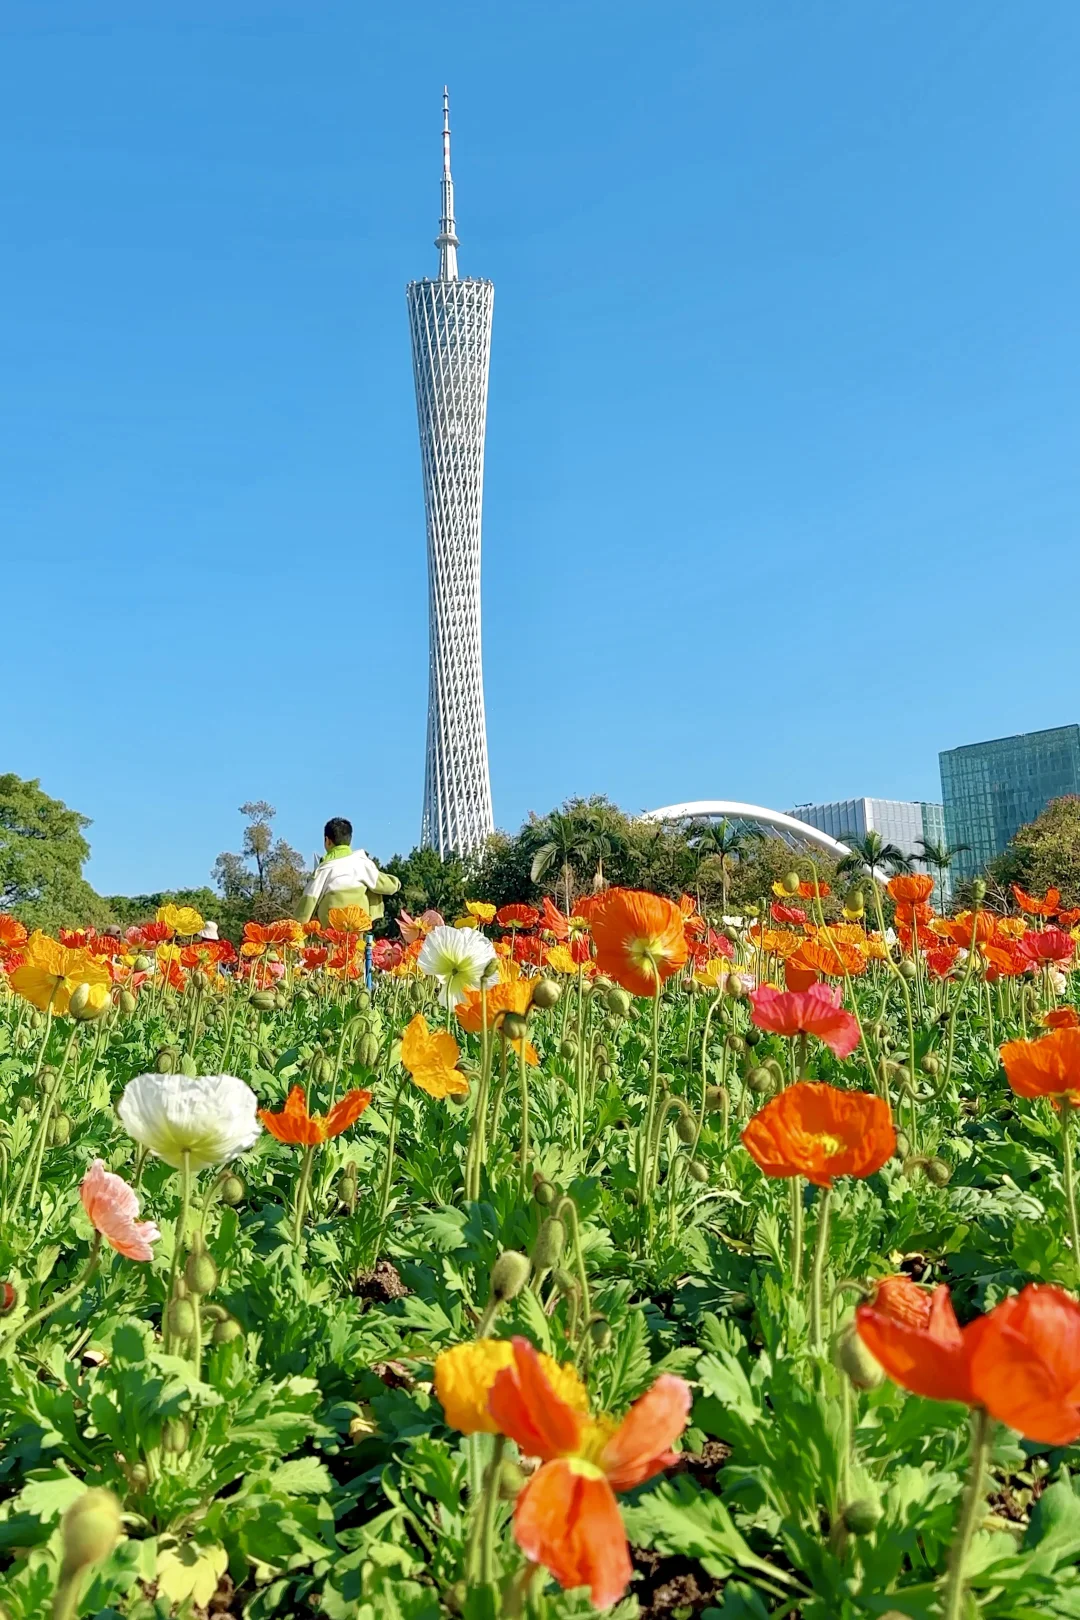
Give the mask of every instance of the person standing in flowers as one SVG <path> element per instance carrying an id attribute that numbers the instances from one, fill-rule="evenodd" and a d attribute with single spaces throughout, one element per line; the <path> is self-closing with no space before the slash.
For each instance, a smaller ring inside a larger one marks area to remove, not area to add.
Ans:
<path id="1" fill-rule="evenodd" d="M 383 916 L 383 897 L 398 892 L 400 881 L 390 874 L 381 872 L 365 851 L 351 849 L 352 825 L 346 818 L 336 817 L 329 819 L 324 828 L 325 855 L 308 882 L 296 915 L 299 922 L 306 923 L 314 916 L 323 927 L 327 926 L 331 908 L 360 907 L 373 922 Z M 372 934 L 369 928 L 365 935 L 365 981 L 370 990 L 372 980 Z"/>

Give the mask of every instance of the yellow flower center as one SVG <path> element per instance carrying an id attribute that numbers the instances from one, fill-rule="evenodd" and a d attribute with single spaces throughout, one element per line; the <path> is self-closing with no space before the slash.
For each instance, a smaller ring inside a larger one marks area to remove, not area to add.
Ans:
<path id="1" fill-rule="evenodd" d="M 843 1151 L 844 1144 L 842 1140 L 834 1135 L 826 1133 L 817 1133 L 810 1139 L 818 1145 L 825 1157 L 831 1157 Z"/>
<path id="2" fill-rule="evenodd" d="M 601 1456 L 608 1442 L 619 1427 L 617 1420 L 605 1415 L 601 1415 L 590 1420 L 584 1425 L 578 1447 L 571 1462 L 580 1464 L 579 1472 L 593 1471 L 590 1477 L 603 1472 L 598 1467 Z"/>

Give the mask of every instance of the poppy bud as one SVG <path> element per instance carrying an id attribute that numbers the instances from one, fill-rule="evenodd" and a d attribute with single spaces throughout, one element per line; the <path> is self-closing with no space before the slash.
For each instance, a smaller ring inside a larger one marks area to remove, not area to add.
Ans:
<path id="1" fill-rule="evenodd" d="M 575 1295 L 578 1291 L 578 1283 L 576 1278 L 570 1273 L 561 1268 L 555 1270 L 552 1274 L 552 1283 L 558 1293 L 565 1296 Z M 635 1202 L 628 1193 L 627 1202 Z"/>
<path id="2" fill-rule="evenodd" d="M 134 971 L 144 973 L 150 971 L 152 964 L 151 959 L 144 954 L 140 954 L 135 957 L 133 965 Z"/>
<path id="3" fill-rule="evenodd" d="M 312 1068 L 312 1077 L 317 1085 L 328 1086 L 333 1083 L 334 1075 L 334 1064 L 326 1055 L 321 1055 L 314 1060 Z"/>
<path id="4" fill-rule="evenodd" d="M 755 1026 L 751 1026 L 745 1033 L 744 1038 L 745 1042 L 748 1047 L 753 1047 L 760 1043 L 763 1037 L 763 1031 Z"/>
<path id="5" fill-rule="evenodd" d="M 119 1002 L 119 1006 L 122 1013 L 126 1016 L 130 1016 L 137 1010 L 137 1000 L 135 995 L 128 989 L 124 989 L 120 991 Z"/>
<path id="6" fill-rule="evenodd" d="M 0 1282 L 0 1316 L 8 1314 L 18 1305 L 19 1297 L 17 1290 L 10 1281 L 4 1280 Z"/>
<path id="7" fill-rule="evenodd" d="M 700 1160 L 692 1160 L 688 1165 L 688 1171 L 692 1179 L 700 1184 L 706 1184 L 709 1179 L 709 1174 L 708 1167 Z"/>
<path id="8" fill-rule="evenodd" d="M 595 992 L 600 993 L 610 990 L 614 988 L 612 979 L 602 974 L 597 974 L 592 981 L 591 989 Z"/>
<path id="9" fill-rule="evenodd" d="M 895 1135 L 895 1143 L 894 1156 L 902 1160 L 907 1159 L 911 1151 L 910 1139 L 905 1131 L 897 1129 Z"/>
<path id="10" fill-rule="evenodd" d="M 61 1581 L 68 1582 L 83 1569 L 106 1558 L 112 1550 L 120 1536 L 122 1525 L 120 1504 L 113 1492 L 103 1488 L 89 1488 L 74 1501 L 64 1514 L 61 1522 L 62 1556 Z"/>
<path id="11" fill-rule="evenodd" d="M 905 958 L 900 962 L 898 970 L 902 978 L 908 982 L 912 982 L 918 978 L 918 968 L 916 963 L 909 958 Z"/>
<path id="12" fill-rule="evenodd" d="M 30 1096 L 24 1095 L 18 1099 L 17 1105 L 21 1113 L 27 1114 L 34 1110 L 34 1101 Z"/>
<path id="13" fill-rule="evenodd" d="M 860 1536 L 870 1534 L 882 1519 L 883 1510 L 879 1502 L 871 1498 L 861 1498 L 849 1504 L 843 1509 L 842 1518 L 844 1526 L 851 1534 Z"/>
<path id="14" fill-rule="evenodd" d="M 857 916 L 863 914 L 865 910 L 865 901 L 863 892 L 861 888 L 857 887 L 850 891 L 844 903 L 847 910 Z"/>
<path id="15" fill-rule="evenodd" d="M 250 998 L 251 1004 L 258 1012 L 267 1012 L 274 1009 L 276 1002 L 274 993 L 269 991 L 255 991 Z"/>
<path id="16" fill-rule="evenodd" d="M 729 971 L 724 982 L 724 994 L 733 1000 L 738 1000 L 744 997 L 746 993 L 744 982 L 738 973 Z"/>
<path id="17" fill-rule="evenodd" d="M 974 905 L 981 905 L 985 899 L 987 890 L 985 881 L 981 878 L 977 878 L 972 881 L 970 888 L 971 898 Z"/>
<path id="18" fill-rule="evenodd" d="M 161 1442 L 162 1450 L 168 1454 L 178 1456 L 183 1454 L 187 1449 L 190 1431 L 187 1421 L 181 1417 L 174 1417 L 167 1420 L 163 1426 Z"/>
<path id="19" fill-rule="evenodd" d="M 182 1075 L 189 1078 L 195 1078 L 198 1074 L 198 1067 L 194 1058 L 189 1054 L 185 1053 L 180 1059 L 178 1066 L 178 1072 Z"/>
<path id="20" fill-rule="evenodd" d="M 774 1090 L 776 1082 L 772 1070 L 762 1066 L 751 1070 L 746 1082 L 750 1090 L 758 1095 L 766 1095 Z"/>
<path id="21" fill-rule="evenodd" d="M 356 997 L 356 1002 L 357 1008 L 361 1011 L 367 1011 L 371 1006 L 371 998 L 370 993 L 365 989 L 361 989 Z"/>
<path id="22" fill-rule="evenodd" d="M 134 1463 L 127 1471 L 128 1482 L 132 1491 L 136 1493 L 142 1493 L 148 1488 L 150 1481 L 149 1471 L 144 1463 Z"/>
<path id="23" fill-rule="evenodd" d="M 184 1271 L 185 1280 L 191 1293 L 198 1296 L 210 1294 L 216 1289 L 219 1280 L 217 1268 L 200 1235 L 193 1244 L 186 1260 Z"/>
<path id="24" fill-rule="evenodd" d="M 526 1477 L 519 1464 L 504 1457 L 501 1462 L 499 1477 L 498 1488 L 500 1499 L 504 1501 L 515 1501 L 526 1483 Z"/>
<path id="25" fill-rule="evenodd" d="M 532 999 L 533 1005 L 540 1009 L 545 1010 L 552 1008 L 557 1005 L 561 997 L 561 987 L 558 982 L 550 979 L 541 979 L 534 985 Z"/>
<path id="26" fill-rule="evenodd" d="M 219 1195 L 222 1202 L 227 1205 L 232 1206 L 238 1205 L 243 1199 L 246 1193 L 246 1186 L 242 1178 L 235 1173 L 231 1173 L 222 1180 L 219 1189 Z"/>
<path id="27" fill-rule="evenodd" d="M 194 1334 L 196 1326 L 195 1308 L 191 1300 L 186 1297 L 173 1298 L 168 1310 L 168 1323 L 171 1333 L 182 1339 L 188 1339 Z"/>
<path id="28" fill-rule="evenodd" d="M 616 987 L 609 992 L 607 998 L 607 1005 L 609 1012 L 616 1016 L 624 1017 L 628 1015 L 631 1008 L 632 1000 L 628 992 L 621 988 Z"/>
<path id="29" fill-rule="evenodd" d="M 940 1061 L 934 1052 L 927 1052 L 920 1061 L 919 1066 L 921 1071 L 931 1076 L 937 1075 L 940 1071 L 941 1066 Z"/>
<path id="30" fill-rule="evenodd" d="M 490 1288 L 492 1298 L 502 1303 L 515 1297 L 525 1285 L 530 1275 L 531 1264 L 527 1256 L 515 1250 L 505 1250 L 494 1263 L 490 1276 Z"/>
<path id="31" fill-rule="evenodd" d="M 557 1188 L 549 1181 L 538 1174 L 534 1178 L 533 1196 L 536 1203 L 542 1207 L 549 1207 L 554 1201 L 557 1195 Z"/>
<path id="32" fill-rule="evenodd" d="M 30 1014 L 29 1023 L 30 1029 L 37 1030 L 43 1026 L 44 1020 L 43 1016 L 40 1011 L 35 1009 Z"/>
<path id="33" fill-rule="evenodd" d="M 697 1134 L 697 1124 L 693 1116 L 688 1112 L 680 1112 L 676 1122 L 676 1133 L 679 1141 L 686 1145 L 694 1144 Z"/>
<path id="34" fill-rule="evenodd" d="M 738 1033 L 732 1032 L 726 1038 L 726 1045 L 731 1052 L 737 1055 L 742 1055 L 746 1050 L 746 1043 L 744 1037 Z"/>
<path id="35" fill-rule="evenodd" d="M 839 1329 L 833 1341 L 832 1358 L 835 1366 L 846 1375 L 856 1390 L 867 1391 L 878 1387 L 884 1380 L 885 1374 L 880 1364 L 860 1338 L 853 1319 Z"/>
<path id="36" fill-rule="evenodd" d="M 572 1061 L 576 1058 L 577 1052 L 577 1043 L 574 1038 L 568 1036 L 561 1041 L 558 1048 L 558 1055 L 565 1060 Z"/>
<path id="37" fill-rule="evenodd" d="M 500 1028 L 503 1038 L 515 1044 L 526 1038 L 528 1027 L 527 1020 L 520 1014 L 513 1012 L 506 1012 L 503 1017 Z"/>
<path id="38" fill-rule="evenodd" d="M 163 1074 L 174 1073 L 176 1066 L 176 1056 L 172 1048 L 161 1048 L 157 1055 L 155 1067 L 157 1072 Z"/>
<path id="39" fill-rule="evenodd" d="M 212 1341 L 216 1346 L 232 1342 L 243 1337 L 243 1329 L 240 1323 L 231 1317 L 227 1317 L 215 1325 L 212 1335 Z"/>
<path id="40" fill-rule="evenodd" d="M 373 1033 L 366 1033 L 360 1040 L 357 1047 L 357 1061 L 366 1069 L 373 1070 L 378 1062 L 381 1046 L 378 1036 Z"/>
<path id="41" fill-rule="evenodd" d="M 789 895 L 797 895 L 800 888 L 800 878 L 797 872 L 788 872 L 781 881 L 781 885 L 784 891 Z"/>
<path id="42" fill-rule="evenodd" d="M 90 1001 L 91 987 L 89 983 L 82 982 L 78 984 L 71 993 L 69 1000 L 69 1011 L 73 1017 L 82 1018 L 87 1010 Z"/>
<path id="43" fill-rule="evenodd" d="M 949 1183 L 952 1173 L 952 1169 L 944 1159 L 934 1156 L 929 1159 L 925 1167 L 926 1176 L 933 1186 L 944 1187 Z"/>
<path id="44" fill-rule="evenodd" d="M 705 1095 L 705 1104 L 707 1112 L 723 1108 L 726 1098 L 726 1089 L 718 1085 L 711 1085 L 706 1088 Z"/>
<path id="45" fill-rule="evenodd" d="M 260 1066 L 269 1071 L 273 1071 L 276 1064 L 276 1058 L 274 1053 L 266 1045 L 258 1047 L 258 1057 Z"/>
<path id="46" fill-rule="evenodd" d="M 549 1217 L 541 1223 L 533 1251 L 533 1266 L 538 1273 L 549 1270 L 557 1265 L 562 1255 L 566 1239 L 566 1229 L 562 1220 L 557 1217 Z"/>
<path id="47" fill-rule="evenodd" d="M 52 1145 L 63 1146 L 67 1144 L 71 1137 L 72 1121 L 68 1115 L 61 1113 L 55 1119 L 50 1127 L 49 1140 Z"/>

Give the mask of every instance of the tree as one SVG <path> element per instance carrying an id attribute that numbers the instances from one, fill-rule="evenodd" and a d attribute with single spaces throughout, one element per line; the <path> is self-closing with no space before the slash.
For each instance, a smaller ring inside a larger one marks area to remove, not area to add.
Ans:
<path id="1" fill-rule="evenodd" d="M 113 895 L 105 897 L 115 922 L 125 925 L 136 924 L 153 918 L 159 908 L 167 904 L 194 908 L 205 920 L 228 921 L 222 897 L 206 886 L 200 886 L 131 896 Z"/>
<path id="2" fill-rule="evenodd" d="M 904 853 L 896 844 L 884 841 L 878 832 L 871 829 L 862 838 L 845 832 L 840 841 L 848 845 L 849 853 L 837 863 L 837 873 L 861 875 L 865 868 L 874 880 L 879 869 L 893 873 L 909 871 L 913 863 L 912 857 Z"/>
<path id="3" fill-rule="evenodd" d="M 26 926 L 53 929 L 62 925 L 85 924 L 103 925 L 113 921 L 109 906 L 82 876 L 82 867 L 91 852 L 83 833 L 90 820 L 42 791 L 39 779 L 25 780 L 10 773 L 0 775 L 0 912 L 13 912 Z"/>
<path id="4" fill-rule="evenodd" d="M 534 884 L 541 885 L 552 873 L 556 874 L 555 891 L 562 884 L 561 902 L 568 912 L 572 907 L 576 880 L 584 878 L 596 890 L 603 889 L 612 874 L 605 871 L 605 862 L 620 861 L 628 852 L 630 824 L 626 815 L 603 796 L 593 796 L 588 799 L 572 799 L 543 819 L 531 818 L 521 834 L 534 845 L 530 876 Z"/>
<path id="5" fill-rule="evenodd" d="M 1016 883 L 1029 892 L 1041 894 L 1051 887 L 1058 887 L 1065 906 L 1074 907 L 1080 904 L 1080 797 L 1066 796 L 1052 801 L 1037 818 L 1017 831 L 1004 854 L 989 863 L 987 877 L 1008 892 L 1010 884 Z"/>
<path id="6" fill-rule="evenodd" d="M 397 895 L 387 897 L 384 907 L 388 924 L 396 921 L 403 907 L 415 916 L 427 909 L 435 909 L 451 922 L 464 911 L 465 898 L 469 898 L 466 864 L 455 853 L 444 857 L 434 848 L 413 848 L 408 856 L 394 855 L 384 869 L 399 879 L 401 888 Z"/>
<path id="7" fill-rule="evenodd" d="M 687 837 L 692 847 L 699 855 L 702 863 L 716 861 L 720 878 L 721 890 L 721 913 L 726 914 L 728 910 L 730 880 L 735 866 L 752 849 L 760 845 L 765 835 L 759 827 L 741 827 L 730 822 L 726 818 L 717 823 L 710 821 L 694 823 L 687 830 Z"/>
<path id="8" fill-rule="evenodd" d="M 247 919 L 267 922 L 291 915 L 296 909 L 306 881 L 306 873 L 302 856 L 282 839 L 275 839 L 271 824 L 277 810 L 263 800 L 242 804 L 239 813 L 248 818 L 241 853 L 222 852 L 215 863 L 213 876 L 223 896 L 226 923 L 235 934 Z"/>
<path id="9" fill-rule="evenodd" d="M 924 866 L 933 870 L 936 874 L 937 888 L 940 902 L 944 903 L 946 892 L 947 875 L 957 855 L 968 852 L 971 846 L 961 843 L 951 846 L 946 842 L 938 842 L 923 838 L 916 841 L 918 857 Z"/>

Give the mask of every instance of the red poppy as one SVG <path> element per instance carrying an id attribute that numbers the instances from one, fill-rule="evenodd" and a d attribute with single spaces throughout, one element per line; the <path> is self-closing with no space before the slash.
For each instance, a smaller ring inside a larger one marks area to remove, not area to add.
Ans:
<path id="1" fill-rule="evenodd" d="M 864 1178 L 877 1172 L 895 1151 L 896 1138 L 888 1104 L 876 1095 L 846 1090 L 821 1082 L 797 1082 L 777 1094 L 750 1120 L 740 1139 L 763 1172 L 770 1177 L 802 1176 L 820 1187 L 831 1187 L 837 1176 L 848 1175 Z"/>
<path id="2" fill-rule="evenodd" d="M 516 933 L 509 938 L 511 954 L 514 960 L 520 963 L 537 966 L 543 965 L 548 947 L 540 936 L 526 933 Z"/>
<path id="3" fill-rule="evenodd" d="M 606 892 L 603 905 L 592 912 L 591 921 L 597 968 L 635 995 L 652 995 L 667 978 L 685 964 L 688 955 L 681 910 L 673 902 L 648 892 L 612 889 Z"/>
<path id="4" fill-rule="evenodd" d="M 1014 883 L 1011 887 L 1018 904 L 1022 910 L 1030 914 L 1047 918 L 1056 915 L 1059 909 L 1061 897 L 1060 890 L 1050 886 L 1042 898 L 1034 897 L 1028 894 L 1018 885 Z"/>
<path id="5" fill-rule="evenodd" d="M 1018 943 L 1018 950 L 1031 962 L 1041 965 L 1071 960 L 1074 954 L 1075 944 L 1070 934 L 1057 927 L 1049 927 L 1040 931 L 1028 930 Z"/>
<path id="6" fill-rule="evenodd" d="M 898 1306 L 899 1289 L 880 1310 L 876 1301 L 858 1306 L 855 1323 L 860 1337 L 893 1382 L 910 1391 L 933 1399 L 974 1404 L 970 1366 L 972 1353 L 983 1330 L 984 1317 L 961 1331 L 953 1309 L 948 1287 L 942 1283 L 930 1297 L 923 1317 L 908 1290 L 903 1293 L 907 1309 Z"/>
<path id="7" fill-rule="evenodd" d="M 984 1318 L 971 1358 L 971 1385 L 976 1400 L 994 1416 L 1030 1440 L 1054 1446 L 1070 1445 L 1080 1437 L 1080 1302 L 1055 1286 L 1030 1284 L 1018 1295 L 1004 1300 Z"/>
<path id="8" fill-rule="evenodd" d="M 929 1292 L 915 1283 L 907 1274 L 900 1273 L 878 1280 L 870 1297 L 864 1302 L 877 1313 L 895 1321 L 901 1322 L 917 1328 L 927 1328 L 931 1312 L 931 1296 Z"/>
<path id="9" fill-rule="evenodd" d="M 1034 1041 L 1019 1040 L 1007 1043 L 1000 1048 L 1000 1055 L 1010 1086 L 1017 1095 L 1027 1098 L 1067 1096 L 1074 1104 L 1080 1102 L 1080 1027 L 1060 1027 Z"/>
<path id="10" fill-rule="evenodd" d="M 90 940 L 94 937 L 94 930 L 59 928 L 58 937 L 61 944 L 70 949 L 86 949 Z"/>
<path id="11" fill-rule="evenodd" d="M 561 1399 L 550 1382 L 533 1347 L 523 1338 L 513 1339 L 514 1362 L 495 1376 L 487 1406 L 500 1432 L 514 1440 L 525 1455 L 540 1458 L 541 1465 L 518 1496 L 514 1512 L 514 1538 L 529 1560 L 548 1569 L 565 1590 L 587 1585 L 595 1608 L 608 1608 L 622 1596 L 632 1575 L 629 1550 L 614 1492 L 632 1489 L 678 1460 L 670 1448 L 687 1424 L 691 1403 L 690 1387 L 679 1376 L 662 1375 L 618 1424 L 593 1420 Z"/>
<path id="12" fill-rule="evenodd" d="M 309 1115 L 303 1086 L 295 1085 L 291 1090 L 282 1110 L 276 1114 L 268 1110 L 259 1110 L 259 1117 L 269 1132 L 280 1141 L 309 1147 L 318 1145 L 348 1129 L 364 1111 L 372 1099 L 372 1092 L 365 1090 L 351 1090 L 331 1108 L 326 1116 Z"/>
<path id="13" fill-rule="evenodd" d="M 24 925 L 15 918 L 7 914 L 0 914 L 0 951 L 12 950 L 25 943 L 29 937 Z"/>
<path id="14" fill-rule="evenodd" d="M 536 908 L 530 905 L 514 902 L 499 909 L 495 919 L 501 928 L 528 929 L 534 928 L 540 920 L 540 915 Z"/>
<path id="15" fill-rule="evenodd" d="M 958 947 L 950 941 L 944 941 L 925 950 L 924 957 L 929 972 L 936 977 L 945 978 L 954 970 L 959 952 Z"/>
<path id="16" fill-rule="evenodd" d="M 390 971 L 404 960 L 404 947 L 397 943 L 384 938 L 374 941 L 372 948 L 372 957 L 373 965 L 382 971 Z"/>
<path id="17" fill-rule="evenodd" d="M 300 957 L 303 967 L 309 971 L 313 971 L 325 965 L 330 954 L 326 947 L 308 947 L 301 950 Z"/>
<path id="18" fill-rule="evenodd" d="M 763 985 L 751 993 L 752 1019 L 757 1027 L 791 1037 L 808 1034 L 816 1035 L 840 1058 L 847 1057 L 858 1046 L 860 1035 L 858 1021 L 842 1007 L 841 988 L 816 984 L 801 992 L 782 992 Z"/>
<path id="19" fill-rule="evenodd" d="M 784 970 L 785 986 L 788 992 L 800 993 L 809 990 L 812 986 L 821 982 L 818 971 L 799 962 L 797 953 L 784 962 Z"/>
<path id="20" fill-rule="evenodd" d="M 914 873 L 910 874 L 899 874 L 890 879 L 887 885 L 887 892 L 894 901 L 911 905 L 919 905 L 929 900 L 934 888 L 934 878 L 928 874 Z"/>
<path id="21" fill-rule="evenodd" d="M 1060 909 L 1057 915 L 1058 923 L 1060 927 L 1068 929 L 1073 927 L 1080 922 L 1080 908 Z"/>
<path id="22" fill-rule="evenodd" d="M 1071 1006 L 1065 1005 L 1051 1010 L 1044 1015 L 1042 1022 L 1045 1027 L 1052 1030 L 1080 1028 L 1080 1017 L 1075 1009 Z"/>
<path id="23" fill-rule="evenodd" d="M 736 953 L 734 943 L 724 935 L 718 933 L 711 927 L 707 936 L 707 940 L 711 953 L 723 957 L 729 961 L 734 961 Z"/>
<path id="24" fill-rule="evenodd" d="M 773 901 L 770 907 L 771 918 L 776 922 L 783 924 L 801 925 L 807 922 L 807 914 L 803 909 Z"/>
<path id="25" fill-rule="evenodd" d="M 894 919 L 898 928 L 912 930 L 916 925 L 921 929 L 926 928 L 935 916 L 932 907 L 924 902 L 898 900 L 895 906 Z"/>
<path id="26" fill-rule="evenodd" d="M 128 929 L 127 934 L 128 942 L 136 946 L 155 946 L 170 939 L 173 931 L 167 924 L 155 921 L 151 921 L 134 928 Z"/>

